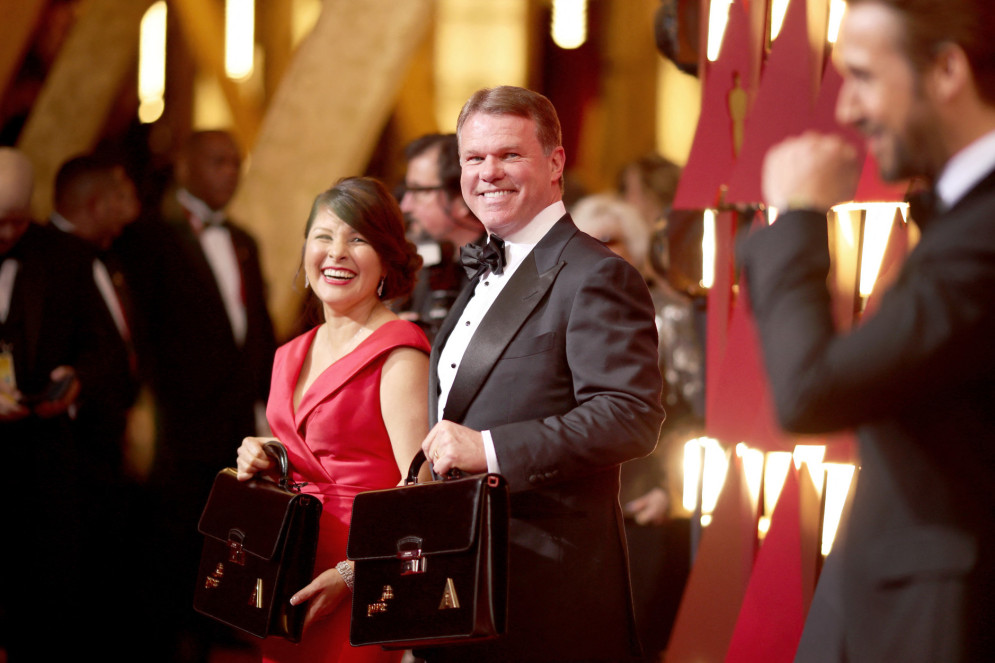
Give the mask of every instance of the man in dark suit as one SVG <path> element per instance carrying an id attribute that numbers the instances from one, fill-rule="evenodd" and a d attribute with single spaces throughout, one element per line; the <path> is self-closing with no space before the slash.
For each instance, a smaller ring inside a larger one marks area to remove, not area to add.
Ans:
<path id="1" fill-rule="evenodd" d="M 224 210 L 240 182 L 241 155 L 232 137 L 224 131 L 195 132 L 183 147 L 176 166 L 177 191 L 164 199 L 161 217 L 140 220 L 127 228 L 115 245 L 135 294 L 135 307 L 149 333 L 150 371 L 158 424 L 156 448 L 149 479 L 161 502 L 162 552 L 159 595 L 166 624 L 201 618 L 192 616 L 192 590 L 202 539 L 197 532 L 197 522 L 217 471 L 228 465 L 242 438 L 262 432 L 257 427 L 267 396 L 275 342 L 256 242 L 250 234 L 229 220 Z M 206 640 L 195 637 L 193 646 L 203 646 Z"/>
<path id="2" fill-rule="evenodd" d="M 431 355 L 430 414 L 437 422 L 421 446 L 439 475 L 457 467 L 466 472 L 499 472 L 507 478 L 511 492 L 508 634 L 485 644 L 424 652 L 428 661 L 625 661 L 637 654 L 619 493 L 619 464 L 652 451 L 663 419 L 652 299 L 638 271 L 598 241 L 577 230 L 561 202 L 564 156 L 557 114 L 548 99 L 531 91 L 507 86 L 477 92 L 463 108 L 458 123 L 463 197 L 491 235 L 485 251 L 493 262 L 479 266 L 440 330 Z"/>
<path id="3" fill-rule="evenodd" d="M 995 6 L 988 0 L 850 0 L 834 56 L 844 78 L 837 105 L 837 119 L 862 131 L 886 181 L 921 176 L 935 193 L 934 214 L 915 204 L 911 211 L 923 235 L 875 313 L 847 334 L 835 331 L 826 283 L 829 266 L 826 213 L 832 205 L 852 198 L 860 172 L 853 150 L 838 137 L 808 134 L 773 148 L 764 165 L 764 196 L 781 213 L 772 226 L 752 235 L 743 248 L 744 267 L 780 420 L 791 431 L 817 433 L 855 427 L 859 438 L 861 466 L 849 519 L 827 560 L 796 658 L 800 661 L 995 661 L 992 625 L 995 619 L 995 495 L 990 482 L 995 466 L 995 228 L 995 41 Z"/>
<path id="4" fill-rule="evenodd" d="M 200 503 L 218 470 L 230 463 L 231 453 L 245 435 L 256 431 L 256 406 L 265 404 L 275 344 L 256 243 L 250 234 L 229 220 L 224 210 L 239 183 L 241 157 L 236 144 L 225 131 L 204 131 L 193 134 L 182 150 L 176 169 L 178 189 L 164 201 L 160 218 L 145 219 L 128 227 L 115 247 L 125 263 L 127 275 L 134 285 L 136 308 L 148 329 L 154 354 L 151 372 L 159 422 L 158 442 L 150 480 L 167 485 L 187 484 Z"/>
<path id="5" fill-rule="evenodd" d="M 105 480 L 118 480 L 123 470 L 123 456 L 128 413 L 135 403 L 139 388 L 137 355 L 135 349 L 136 320 L 131 307 L 131 295 L 117 260 L 109 251 L 111 244 L 127 224 L 135 220 L 137 205 L 127 203 L 122 177 L 127 177 L 119 165 L 94 155 L 84 155 L 70 159 L 61 166 L 55 178 L 53 211 L 49 219 L 52 226 L 78 239 L 93 253 L 91 277 L 104 303 L 93 312 L 103 323 L 101 330 L 106 340 L 107 353 L 104 357 L 106 382 L 99 387 L 100 398 L 85 399 L 76 418 L 76 426 L 86 447 L 90 474 Z"/>
<path id="6" fill-rule="evenodd" d="M 409 143 L 405 150 L 407 169 L 400 206 L 411 226 L 411 231 L 424 261 L 415 290 L 401 309 L 416 315 L 414 319 L 432 340 L 458 294 L 469 281 L 459 261 L 459 249 L 466 244 L 487 239 L 484 228 L 463 200 L 460 183 L 460 165 L 456 134 L 426 134 Z"/>
<path id="7" fill-rule="evenodd" d="M 91 569 L 81 562 L 80 517 L 90 505 L 81 500 L 80 486 L 90 480 L 80 464 L 86 452 L 77 443 L 72 418 L 83 399 L 99 399 L 106 347 L 94 313 L 100 305 L 91 275 L 91 253 L 79 249 L 79 242 L 51 228 L 33 223 L 29 212 L 34 173 L 28 157 L 12 148 L 0 148 L 0 446 L 9 477 L 0 483 L 0 530 L 5 534 L 0 551 L 0 649 L 6 648 L 10 660 L 64 660 L 97 629 L 88 592 Z M 51 610 L 54 601 L 71 616 L 59 638 L 37 638 L 39 616 Z"/>

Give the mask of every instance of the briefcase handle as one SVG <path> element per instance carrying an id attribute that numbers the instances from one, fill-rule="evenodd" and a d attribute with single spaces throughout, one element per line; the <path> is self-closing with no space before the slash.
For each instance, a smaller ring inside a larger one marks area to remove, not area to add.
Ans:
<path id="1" fill-rule="evenodd" d="M 291 489 L 289 474 L 290 463 L 287 452 L 283 444 L 278 441 L 272 440 L 264 443 L 263 448 L 266 454 L 269 456 L 278 464 L 280 472 L 280 478 L 277 484 L 282 488 L 287 489 Z"/>
<path id="2" fill-rule="evenodd" d="M 405 480 L 405 485 L 412 485 L 418 483 L 418 475 L 423 464 L 427 460 L 423 450 L 420 449 L 414 457 L 409 468 L 408 474 Z M 457 468 L 452 468 L 443 479 L 445 480 L 462 478 L 463 472 Z"/>

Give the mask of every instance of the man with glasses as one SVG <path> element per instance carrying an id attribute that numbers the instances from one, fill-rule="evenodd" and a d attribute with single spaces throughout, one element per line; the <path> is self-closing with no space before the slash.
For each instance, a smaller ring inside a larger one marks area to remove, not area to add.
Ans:
<path id="1" fill-rule="evenodd" d="M 458 258 L 459 248 L 468 243 L 484 243 L 484 228 L 464 202 L 460 188 L 460 165 L 455 134 L 427 134 L 412 141 L 405 150 L 407 169 L 401 207 L 411 225 L 410 232 L 426 262 L 411 298 L 400 308 L 410 313 L 432 339 L 459 292 L 468 281 Z"/>

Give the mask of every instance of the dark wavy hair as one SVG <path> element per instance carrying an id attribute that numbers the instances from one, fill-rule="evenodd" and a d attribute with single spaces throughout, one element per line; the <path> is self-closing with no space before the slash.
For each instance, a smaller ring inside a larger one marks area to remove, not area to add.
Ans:
<path id="1" fill-rule="evenodd" d="M 333 214 L 362 235 L 376 251 L 385 269 L 385 277 L 380 299 L 389 300 L 407 296 L 412 292 L 422 260 L 415 247 L 405 236 L 403 215 L 395 199 L 382 183 L 371 177 L 348 177 L 340 180 L 330 189 L 318 195 L 313 203 L 304 232 L 306 239 L 318 213 L 326 210 Z"/>

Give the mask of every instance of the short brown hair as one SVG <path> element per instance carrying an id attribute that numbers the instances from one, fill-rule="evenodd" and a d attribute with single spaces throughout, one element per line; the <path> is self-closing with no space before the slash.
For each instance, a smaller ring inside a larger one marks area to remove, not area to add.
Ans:
<path id="1" fill-rule="evenodd" d="M 933 62 L 943 44 L 952 43 L 963 49 L 970 64 L 979 96 L 987 103 L 995 106 L 995 40 L 991 37 L 995 28 L 995 3 L 991 0 L 848 0 L 848 5 L 878 4 L 899 13 L 903 24 L 903 47 L 909 60 L 918 71 L 922 71 Z"/>
<path id="2" fill-rule="evenodd" d="M 312 206 L 305 228 L 305 239 L 309 233 L 316 217 L 323 210 L 329 211 L 363 236 L 376 251 L 385 269 L 385 276 L 380 299 L 387 300 L 408 296 L 413 289 L 422 260 L 415 247 L 405 236 L 403 215 L 395 199 L 380 181 L 367 177 L 349 177 L 342 179 L 333 187 L 317 196 Z"/>
<path id="3" fill-rule="evenodd" d="M 457 136 L 460 136 L 463 125 L 470 116 L 478 112 L 493 115 L 514 115 L 532 120 L 536 128 L 536 136 L 547 157 L 556 148 L 562 145 L 562 135 L 561 126 L 554 106 L 545 96 L 527 89 L 511 86 L 500 86 L 479 90 L 471 96 L 462 109 L 457 122 Z"/>

